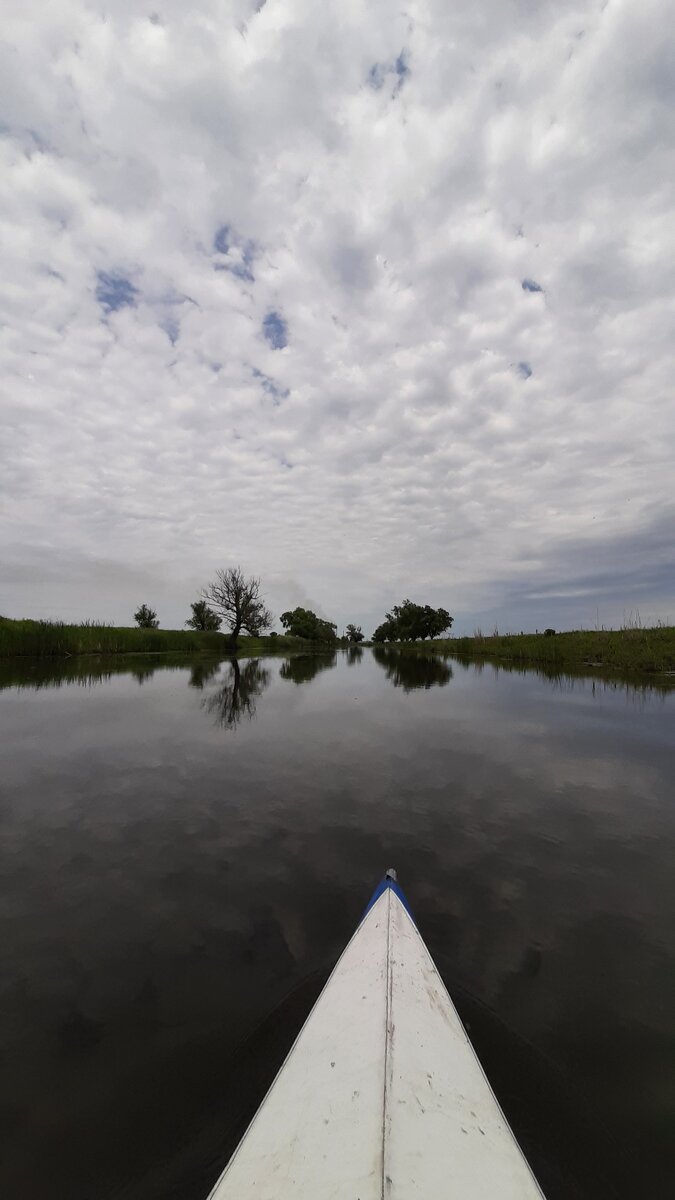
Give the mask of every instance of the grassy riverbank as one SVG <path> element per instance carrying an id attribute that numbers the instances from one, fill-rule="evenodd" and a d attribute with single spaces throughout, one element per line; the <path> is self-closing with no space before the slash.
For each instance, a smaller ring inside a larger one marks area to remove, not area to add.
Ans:
<path id="1" fill-rule="evenodd" d="M 55 622 L 0 618 L 0 658 L 19 656 L 53 657 L 88 654 L 207 653 L 227 654 L 230 648 L 228 636 L 220 632 L 199 632 L 188 630 L 142 629 L 137 627 L 126 628 L 94 623 L 71 625 Z M 241 637 L 238 643 L 238 652 L 249 653 L 297 647 L 298 639 L 278 636 L 257 638 Z"/>
<path id="2" fill-rule="evenodd" d="M 675 672 L 675 626 L 661 626 L 656 628 L 566 632 L 548 636 L 541 634 L 530 634 L 495 636 L 480 636 L 445 639 L 428 644 L 435 650 L 475 658 L 525 664 L 542 665 L 577 670 L 589 666 L 634 674 Z"/>

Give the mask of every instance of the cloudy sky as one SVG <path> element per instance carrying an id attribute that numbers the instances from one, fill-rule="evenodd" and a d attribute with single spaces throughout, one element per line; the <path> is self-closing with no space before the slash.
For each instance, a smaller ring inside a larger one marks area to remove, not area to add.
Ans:
<path id="1" fill-rule="evenodd" d="M 0 66 L 0 305 L 0 613 L 129 623 L 137 603 L 150 602 L 164 626 L 180 625 L 216 567 L 237 563 L 261 576 L 273 610 L 306 603 L 339 623 L 357 619 L 369 633 L 387 608 L 408 596 L 455 612 L 457 631 L 612 623 L 639 607 L 643 619 L 675 619 L 673 466 L 675 71 L 669 0 L 480 0 L 476 3 L 416 0 L 398 8 L 388 0 L 149 0 L 29 0 L 5 8 Z"/>

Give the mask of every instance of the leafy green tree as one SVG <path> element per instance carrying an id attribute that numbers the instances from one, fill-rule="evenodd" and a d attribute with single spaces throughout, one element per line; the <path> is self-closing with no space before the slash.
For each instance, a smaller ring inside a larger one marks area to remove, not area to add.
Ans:
<path id="1" fill-rule="evenodd" d="M 134 614 L 134 620 L 140 628 L 151 629 L 155 629 L 159 627 L 159 621 L 156 612 L 143 603 Z"/>
<path id="2" fill-rule="evenodd" d="M 222 617 L 209 608 L 205 600 L 202 599 L 191 603 L 192 617 L 185 621 L 186 626 L 194 630 L 201 631 L 217 631 L 222 623 Z"/>
<path id="3" fill-rule="evenodd" d="M 258 636 L 272 624 L 273 618 L 263 601 L 260 580 L 255 577 L 246 578 L 239 567 L 229 567 L 217 571 L 215 580 L 203 590 L 203 599 L 229 627 L 231 638 L 231 644 L 235 646 L 242 629 L 252 636 Z"/>
<path id="4" fill-rule="evenodd" d="M 334 623 L 321 619 L 313 611 L 297 607 L 282 614 L 280 618 L 282 624 L 290 636 L 299 637 L 318 642 L 331 643 L 335 641 L 337 636 L 337 627 Z"/>
<path id="5" fill-rule="evenodd" d="M 376 643 L 383 643 L 386 641 L 394 641 L 398 640 L 398 634 L 394 620 L 387 619 L 377 627 L 373 634 L 372 640 Z"/>
<path id="6" fill-rule="evenodd" d="M 345 636 L 352 645 L 356 645 L 364 640 L 364 635 L 360 626 L 355 626 L 352 622 L 346 626 Z"/>
<path id="7" fill-rule="evenodd" d="M 434 609 L 428 605 L 425 605 L 423 610 L 424 616 L 420 618 L 420 627 L 421 631 L 418 635 L 424 640 L 427 636 L 432 639 L 438 637 L 451 628 L 453 619 L 447 611 L 441 607 Z"/>
<path id="8" fill-rule="evenodd" d="M 386 614 L 385 621 L 374 631 L 373 640 L 379 643 L 386 641 L 412 641 L 438 637 L 452 626 L 453 619 L 444 608 L 433 609 L 430 605 L 421 606 L 406 598 L 402 604 L 393 606 L 392 611 Z"/>

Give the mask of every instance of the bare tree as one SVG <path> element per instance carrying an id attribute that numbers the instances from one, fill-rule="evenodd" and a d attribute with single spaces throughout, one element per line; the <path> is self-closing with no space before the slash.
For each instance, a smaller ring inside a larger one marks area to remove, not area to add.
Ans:
<path id="1" fill-rule="evenodd" d="M 260 588 L 260 580 L 255 577 L 246 578 L 239 567 L 229 567 L 217 571 L 215 580 L 203 590 L 203 598 L 222 618 L 231 631 L 231 645 L 235 645 L 242 629 L 253 636 L 259 635 L 272 624 L 273 616 L 264 604 Z"/>

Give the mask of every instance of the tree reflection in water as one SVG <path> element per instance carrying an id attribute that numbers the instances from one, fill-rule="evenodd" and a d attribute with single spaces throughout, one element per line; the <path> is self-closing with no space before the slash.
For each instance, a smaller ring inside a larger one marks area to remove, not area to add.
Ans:
<path id="1" fill-rule="evenodd" d="M 335 667 L 337 662 L 337 654 L 299 654 L 289 657 L 281 666 L 279 673 L 280 678 L 290 680 L 297 684 L 309 683 L 319 672 Z"/>
<path id="2" fill-rule="evenodd" d="M 224 677 L 219 680 L 215 691 L 202 700 L 202 707 L 215 717 L 217 723 L 225 728 L 232 729 L 236 728 L 244 717 L 251 721 L 255 715 L 257 699 L 269 684 L 271 676 L 269 671 L 256 659 L 245 660 L 242 664 L 234 657 L 224 667 Z"/>
<path id="3" fill-rule="evenodd" d="M 363 649 L 357 645 L 347 647 L 346 656 L 347 665 L 352 666 L 358 664 L 363 659 Z"/>
<path id="4" fill-rule="evenodd" d="M 407 692 L 417 689 L 429 689 L 435 686 L 446 686 L 453 677 L 452 668 L 445 660 L 436 655 L 424 653 L 419 654 L 403 652 L 392 648 L 373 646 L 374 659 L 386 670 L 387 678 L 391 680 L 394 686 L 401 687 Z"/>
<path id="5" fill-rule="evenodd" d="M 155 669 L 154 665 L 147 666 L 141 665 L 134 665 L 129 669 L 129 673 L 136 679 L 137 683 L 141 686 L 148 680 L 152 678 L 155 673 Z"/>
<path id="6" fill-rule="evenodd" d="M 216 660 L 196 661 L 190 665 L 190 673 L 189 686 L 199 690 L 203 690 L 205 684 L 217 674 L 221 666 L 221 659 Z"/>

